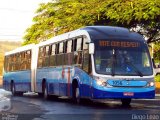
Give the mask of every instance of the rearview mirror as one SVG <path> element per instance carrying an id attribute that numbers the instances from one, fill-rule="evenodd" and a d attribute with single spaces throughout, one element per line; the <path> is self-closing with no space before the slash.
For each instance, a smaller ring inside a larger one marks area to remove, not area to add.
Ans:
<path id="1" fill-rule="evenodd" d="M 89 54 L 94 54 L 94 52 L 95 48 L 94 43 L 89 43 Z"/>

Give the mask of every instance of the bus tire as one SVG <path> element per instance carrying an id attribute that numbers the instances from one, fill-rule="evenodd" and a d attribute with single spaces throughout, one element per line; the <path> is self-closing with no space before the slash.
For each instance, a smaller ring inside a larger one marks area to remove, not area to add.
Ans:
<path id="1" fill-rule="evenodd" d="M 80 104 L 81 103 L 80 94 L 80 90 L 78 86 L 78 85 L 74 86 L 73 87 L 73 94 L 72 98 L 74 103 Z"/>
<path id="2" fill-rule="evenodd" d="M 123 106 L 130 106 L 131 100 L 131 98 L 123 98 L 125 99 L 121 99 L 122 105 Z"/>
<path id="3" fill-rule="evenodd" d="M 15 95 L 19 96 L 23 96 L 23 92 L 16 92 Z"/>
<path id="4" fill-rule="evenodd" d="M 38 95 L 39 97 L 43 97 L 43 93 L 38 93 Z"/>
<path id="5" fill-rule="evenodd" d="M 11 84 L 11 92 L 13 96 L 22 96 L 23 94 L 23 92 L 16 92 L 15 87 L 15 85 L 13 81 Z"/>
<path id="6" fill-rule="evenodd" d="M 47 89 L 47 86 L 45 85 L 43 93 L 43 97 L 46 101 L 49 97 Z"/>
<path id="7" fill-rule="evenodd" d="M 15 90 L 15 86 L 14 82 L 11 82 L 11 92 L 14 97 L 16 94 Z"/>

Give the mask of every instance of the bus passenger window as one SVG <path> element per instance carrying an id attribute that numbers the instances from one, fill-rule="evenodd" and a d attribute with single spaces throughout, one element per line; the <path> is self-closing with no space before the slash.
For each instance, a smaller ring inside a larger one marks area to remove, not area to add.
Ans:
<path id="1" fill-rule="evenodd" d="M 30 59 L 31 57 L 31 51 L 30 50 L 26 52 L 26 54 L 27 56 L 26 55 L 27 59 Z"/>
<path id="2" fill-rule="evenodd" d="M 88 41 L 87 37 L 83 37 L 83 50 L 88 50 L 88 44 L 86 44 L 87 41 L 88 43 Z"/>
<path id="3" fill-rule="evenodd" d="M 8 69 L 8 64 L 9 60 L 8 62 L 8 57 L 5 56 L 4 65 L 4 69 L 6 73 L 8 71 L 7 67 Z"/>
<path id="4" fill-rule="evenodd" d="M 56 44 L 56 54 L 59 54 L 59 44 L 60 43 Z"/>
<path id="5" fill-rule="evenodd" d="M 45 56 L 49 56 L 49 46 L 46 46 L 45 49 Z"/>
<path id="6" fill-rule="evenodd" d="M 56 47 L 54 43 L 52 46 L 52 48 L 51 55 L 55 55 L 55 51 L 56 53 L 55 49 Z"/>
<path id="7" fill-rule="evenodd" d="M 45 49 L 45 56 L 49 56 L 49 46 L 46 46 Z"/>
<path id="8" fill-rule="evenodd" d="M 39 49 L 39 58 L 43 56 L 43 47 L 42 47 L 40 48 Z"/>
<path id="9" fill-rule="evenodd" d="M 49 46 L 45 46 L 44 48 L 45 52 L 45 57 L 42 58 L 43 61 L 42 66 L 45 67 L 49 65 L 49 55 L 50 51 L 49 53 L 50 47 Z"/>
<path id="10" fill-rule="evenodd" d="M 18 52 L 16 55 L 15 53 L 16 61 L 14 63 L 14 71 L 20 70 L 19 69 L 19 59 L 20 57 Z"/>
<path id="11" fill-rule="evenodd" d="M 24 64 L 25 60 L 25 53 L 23 51 L 21 54 L 21 63 L 20 64 L 21 68 L 19 69 L 24 70 L 25 68 L 25 62 Z"/>
<path id="12" fill-rule="evenodd" d="M 63 47 L 63 53 L 67 53 L 67 41 L 66 41 L 62 44 L 64 44 Z"/>
<path id="13" fill-rule="evenodd" d="M 76 52 L 74 52 L 74 64 L 79 64 L 77 65 L 81 67 L 82 65 L 81 66 L 82 62 L 82 50 L 81 52 L 82 48 L 82 38 L 77 38 L 74 42 L 76 43 L 74 43 L 76 50 Z"/>
<path id="14" fill-rule="evenodd" d="M 82 49 L 82 38 L 77 38 L 76 49 L 76 51 L 81 51 Z"/>
<path id="15" fill-rule="evenodd" d="M 67 53 L 68 53 L 72 52 L 72 40 L 71 40 L 67 42 Z"/>
<path id="16" fill-rule="evenodd" d="M 90 74 L 91 74 L 91 70 L 92 72 L 91 67 L 91 58 L 87 51 L 84 51 L 83 62 L 83 70 Z"/>
<path id="17" fill-rule="evenodd" d="M 63 53 L 63 42 L 59 44 L 59 54 Z"/>
<path id="18" fill-rule="evenodd" d="M 53 44 L 51 47 L 51 55 L 49 59 L 50 59 L 49 61 L 49 63 L 50 61 L 49 66 L 55 66 L 56 64 L 56 54 L 55 56 L 56 52 L 56 44 Z"/>
<path id="19" fill-rule="evenodd" d="M 74 40 L 73 41 L 73 52 L 77 50 L 77 39 L 76 39 Z"/>
<path id="20" fill-rule="evenodd" d="M 26 56 L 27 60 L 26 65 L 26 69 L 30 69 L 31 65 L 31 51 L 30 50 L 26 52 Z"/>
<path id="21" fill-rule="evenodd" d="M 46 47 L 43 47 L 42 56 L 40 57 L 44 57 L 46 52 Z"/>
<path id="22" fill-rule="evenodd" d="M 11 64 L 12 58 L 10 54 L 9 58 L 8 62 L 9 60 L 9 71 L 11 71 Z"/>

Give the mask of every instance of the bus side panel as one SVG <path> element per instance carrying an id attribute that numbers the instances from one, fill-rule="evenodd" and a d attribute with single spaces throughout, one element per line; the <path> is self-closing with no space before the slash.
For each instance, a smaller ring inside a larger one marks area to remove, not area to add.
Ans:
<path id="1" fill-rule="evenodd" d="M 11 81 L 12 79 L 15 85 L 15 90 L 17 91 L 21 91 L 25 92 L 27 91 L 31 91 L 31 72 L 29 69 L 28 71 L 24 71 L 12 72 L 5 73 L 3 77 L 4 81 L 4 87 L 6 90 L 10 90 L 10 87 Z"/>
<path id="2" fill-rule="evenodd" d="M 67 77 L 68 71 L 68 69 L 63 67 L 62 66 L 59 72 L 60 73 L 59 86 L 59 95 L 61 96 L 65 96 L 70 95 L 68 92 L 68 90 L 67 85 L 70 84 Z"/>
<path id="3" fill-rule="evenodd" d="M 90 80 L 92 80 L 88 74 L 81 69 L 79 68 L 75 68 L 75 78 L 79 78 L 79 81 L 80 85 L 79 83 L 80 87 L 80 96 L 86 98 L 91 98 L 92 93 L 91 95 L 92 92 L 91 83 L 92 81 Z"/>
<path id="4" fill-rule="evenodd" d="M 10 88 L 10 80 L 8 80 L 9 73 L 4 73 L 3 76 L 3 89 L 8 90 L 9 92 Z"/>
<path id="5" fill-rule="evenodd" d="M 37 77 L 36 92 L 42 92 L 42 80 L 45 79 L 47 83 L 48 94 L 52 95 L 65 96 L 71 97 L 72 95 L 72 80 L 76 78 L 79 83 L 80 93 L 81 97 L 88 98 L 92 97 L 91 96 L 91 90 L 92 92 L 91 84 L 91 80 L 92 80 L 87 73 L 80 69 L 81 68 L 75 67 L 73 68 L 69 66 L 65 67 L 58 67 L 42 68 L 37 70 Z"/>
<path id="6" fill-rule="evenodd" d="M 49 68 L 48 75 L 48 93 L 50 94 L 59 95 L 59 84 L 61 76 L 61 72 L 60 68 L 52 67 L 54 68 Z"/>
<path id="7" fill-rule="evenodd" d="M 71 96 L 71 73 L 72 69 L 69 67 L 64 67 L 66 68 L 62 67 L 57 67 L 52 68 L 49 68 L 48 83 L 48 90 L 49 94 L 52 94 L 62 96 Z"/>
<path id="8" fill-rule="evenodd" d="M 42 81 L 45 80 L 47 81 L 48 77 L 48 69 L 46 68 L 39 68 L 37 69 L 36 80 L 36 92 L 41 93 L 42 93 Z"/>

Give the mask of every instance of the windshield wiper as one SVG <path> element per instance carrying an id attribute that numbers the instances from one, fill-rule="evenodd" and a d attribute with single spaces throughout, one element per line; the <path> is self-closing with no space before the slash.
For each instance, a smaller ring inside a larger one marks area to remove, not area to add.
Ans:
<path id="1" fill-rule="evenodd" d="M 130 61 L 128 59 L 126 56 L 124 56 L 125 60 L 126 63 L 134 68 L 134 71 L 141 77 L 143 77 L 143 75 L 141 71 Z"/>

